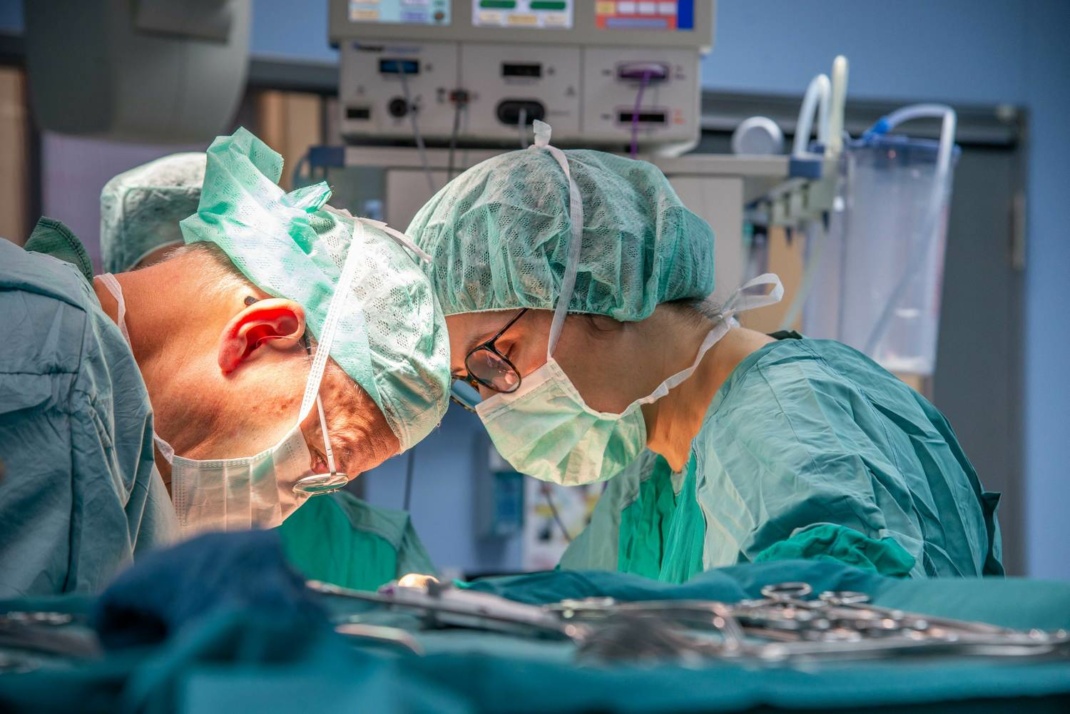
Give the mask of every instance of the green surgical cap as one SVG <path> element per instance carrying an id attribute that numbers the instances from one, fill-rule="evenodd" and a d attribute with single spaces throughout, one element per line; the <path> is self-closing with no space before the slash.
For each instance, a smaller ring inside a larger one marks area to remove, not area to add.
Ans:
<path id="1" fill-rule="evenodd" d="M 417 213 L 407 232 L 433 259 L 425 267 L 445 315 L 521 308 L 552 309 L 559 294 L 570 242 L 569 183 L 559 163 L 544 148 L 505 153 L 471 168 L 445 186 Z M 621 321 L 637 321 L 648 317 L 659 303 L 681 299 L 705 299 L 714 289 L 714 234 L 708 224 L 684 206 L 663 174 L 649 163 L 589 150 L 564 151 L 584 204 L 583 240 L 575 288 L 568 312 L 606 315 Z"/>
<path id="2" fill-rule="evenodd" d="M 205 153 L 183 153 L 165 157 L 132 169 L 113 178 L 105 185 L 101 195 L 101 247 L 105 272 L 116 273 L 130 270 L 153 250 L 169 244 L 182 245 L 183 240 L 178 223 L 197 211 L 205 169 Z"/>
<path id="3" fill-rule="evenodd" d="M 352 241 L 362 257 L 331 348 L 331 357 L 373 398 L 405 450 L 419 442 L 439 423 L 448 405 L 449 348 L 445 322 L 427 280 L 411 251 L 376 223 L 353 218 L 324 205 L 331 195 L 325 182 L 287 193 L 277 185 L 283 166 L 283 158 L 243 128 L 232 136 L 217 138 L 209 148 L 204 186 L 197 213 L 180 222 L 186 243 L 209 242 L 219 246 L 250 281 L 269 294 L 298 302 L 305 310 L 306 322 L 314 336 L 319 337 Z"/>

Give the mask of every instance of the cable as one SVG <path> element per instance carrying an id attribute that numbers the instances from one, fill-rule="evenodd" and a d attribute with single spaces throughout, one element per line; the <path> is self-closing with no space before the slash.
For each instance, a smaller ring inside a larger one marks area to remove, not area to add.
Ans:
<path id="1" fill-rule="evenodd" d="M 455 107 L 453 125 L 452 131 L 449 144 L 447 169 L 447 182 L 453 179 L 455 154 L 457 140 L 460 128 L 460 121 L 462 109 L 466 108 L 468 101 L 468 92 L 462 89 L 458 89 L 451 93 L 450 98 L 454 103 Z"/>
<path id="2" fill-rule="evenodd" d="M 414 463 L 415 447 L 409 450 L 407 457 L 406 476 L 403 504 L 403 509 L 406 513 L 410 511 L 414 469 Z"/>
<path id="3" fill-rule="evenodd" d="M 561 531 L 567 543 L 572 543 L 572 538 L 562 520 L 551 495 L 551 487 L 547 486 L 542 489 L 545 500 L 551 512 L 553 520 Z"/>
<path id="4" fill-rule="evenodd" d="M 641 76 L 640 83 L 632 115 L 631 132 L 631 143 L 629 155 L 633 159 L 637 157 L 638 149 L 639 117 L 644 91 L 650 79 L 651 75 L 651 71 L 644 71 Z"/>
<path id="5" fill-rule="evenodd" d="M 447 175 L 447 182 L 453 179 L 456 144 L 456 142 L 459 131 L 460 118 L 461 108 L 460 104 L 455 104 L 454 120 L 448 150 Z"/>
<path id="6" fill-rule="evenodd" d="M 309 167 L 309 179 L 311 184 L 311 176 L 312 170 L 310 164 L 310 153 L 306 153 L 295 163 L 291 178 L 291 187 L 295 189 L 300 187 L 299 183 L 302 178 L 302 169 L 307 166 Z"/>
<path id="7" fill-rule="evenodd" d="M 411 98 L 406 73 L 403 71 L 398 74 L 401 81 L 404 97 L 409 110 L 408 112 L 422 167 L 430 190 L 433 195 L 436 191 L 430 168 L 425 145 L 422 136 L 420 132 L 416 115 L 417 109 Z"/>
<path id="8" fill-rule="evenodd" d="M 519 111 L 518 122 L 518 131 L 521 149 L 526 149 L 527 147 L 526 127 L 527 123 L 527 109 L 522 107 Z"/>

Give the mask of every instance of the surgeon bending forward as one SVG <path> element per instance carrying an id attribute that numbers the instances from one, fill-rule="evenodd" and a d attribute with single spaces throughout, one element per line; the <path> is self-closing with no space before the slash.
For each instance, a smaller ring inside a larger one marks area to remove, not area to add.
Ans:
<path id="1" fill-rule="evenodd" d="M 590 524 L 564 555 L 563 567 L 619 570 L 679 583 L 705 568 L 797 557 L 837 560 L 889 575 L 924 577 L 1002 573 L 995 495 L 985 493 L 945 418 L 926 400 L 865 356 L 842 344 L 785 334 L 772 337 L 736 326 L 730 315 L 763 302 L 743 293 L 718 310 L 706 300 L 714 288 L 714 245 L 711 227 L 683 206 L 664 176 L 652 165 L 593 151 L 561 151 L 549 145 L 549 127 L 537 121 L 536 146 L 487 160 L 450 182 L 417 215 L 407 231 L 433 259 L 425 267 L 446 314 L 453 374 L 477 387 L 484 400 L 475 407 L 499 452 L 519 471 L 564 485 L 609 481 Z"/>
<path id="2" fill-rule="evenodd" d="M 311 493 L 332 488 L 418 442 L 439 422 L 447 401 L 448 361 L 444 324 L 408 240 L 375 224 L 327 210 L 328 189 L 323 183 L 287 194 L 277 186 L 282 158 L 248 132 L 240 130 L 210 146 L 199 211 L 180 224 L 186 244 L 162 263 L 134 272 L 92 280 L 84 247 L 62 226 L 44 220 L 24 249 L 0 239 L 0 453 L 7 471 L 0 485 L 0 597 L 96 591 L 139 553 L 173 538 L 205 530 L 277 526 Z"/>

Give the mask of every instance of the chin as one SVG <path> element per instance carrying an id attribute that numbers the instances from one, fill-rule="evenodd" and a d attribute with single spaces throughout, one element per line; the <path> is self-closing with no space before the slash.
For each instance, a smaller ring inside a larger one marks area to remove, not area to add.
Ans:
<path id="1" fill-rule="evenodd" d="M 361 475 L 383 464 L 388 458 L 360 458 L 354 459 L 351 463 L 347 465 L 347 474 L 351 480 L 358 478 Z"/>
<path id="2" fill-rule="evenodd" d="M 381 465 L 390 459 L 398 455 L 400 451 L 400 443 L 391 431 L 387 428 L 385 436 L 382 432 L 362 434 L 360 439 L 354 442 L 360 445 L 351 452 L 352 457 L 346 461 L 347 473 L 354 478 Z"/>

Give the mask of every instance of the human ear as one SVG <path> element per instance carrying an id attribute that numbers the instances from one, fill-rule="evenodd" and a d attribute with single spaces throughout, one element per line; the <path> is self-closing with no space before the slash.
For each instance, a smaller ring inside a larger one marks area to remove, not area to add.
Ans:
<path id="1" fill-rule="evenodd" d="M 221 335 L 218 353 L 218 363 L 224 375 L 231 373 L 244 363 L 263 355 L 265 349 L 287 350 L 297 345 L 305 334 L 306 325 L 303 309 L 296 301 L 276 298 L 269 298 L 252 303 L 232 318 L 225 327 Z"/>

